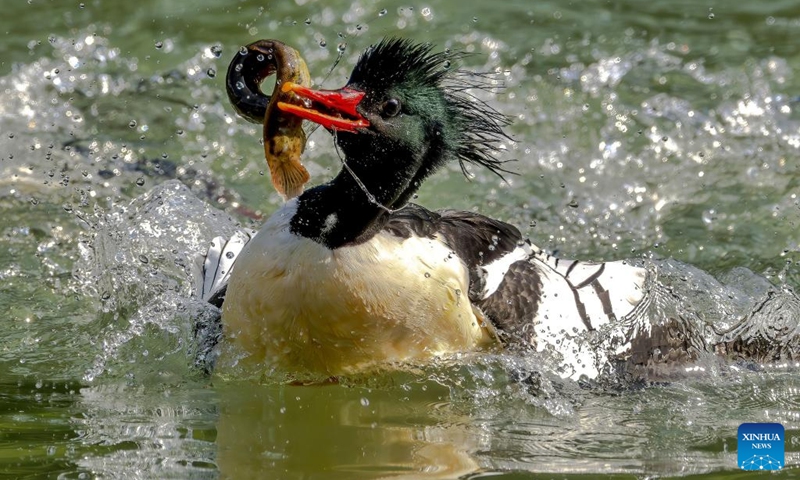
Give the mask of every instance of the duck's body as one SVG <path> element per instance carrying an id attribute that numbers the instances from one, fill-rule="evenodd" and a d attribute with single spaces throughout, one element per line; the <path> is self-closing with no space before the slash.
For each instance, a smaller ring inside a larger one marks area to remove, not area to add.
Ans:
<path id="1" fill-rule="evenodd" d="M 239 362 L 273 371 L 329 376 L 358 373 L 404 363 L 421 364 L 433 358 L 455 353 L 523 346 L 555 354 L 561 361 L 559 372 L 563 377 L 597 377 L 611 355 L 626 352 L 641 315 L 646 270 L 620 262 L 598 263 L 562 261 L 548 255 L 523 239 L 515 227 L 474 213 L 454 211 L 432 212 L 413 204 L 384 218 L 379 231 L 363 242 L 332 248 L 292 232 L 292 219 L 296 217 L 298 200 L 292 200 L 276 212 L 238 255 L 223 307 L 225 337 L 236 353 L 246 352 Z M 592 335 L 602 335 L 599 342 Z"/>
<path id="2" fill-rule="evenodd" d="M 467 297 L 470 275 L 464 266 L 439 239 L 422 237 L 401 238 L 384 229 L 363 243 L 332 249 L 291 231 L 290 220 L 296 212 L 296 201 L 291 201 L 272 216 L 239 256 L 224 305 L 225 337 L 250 355 L 247 361 L 286 371 L 299 371 L 330 375 L 353 373 L 396 362 L 428 360 L 439 355 L 482 348 L 493 343 L 491 328 Z"/>

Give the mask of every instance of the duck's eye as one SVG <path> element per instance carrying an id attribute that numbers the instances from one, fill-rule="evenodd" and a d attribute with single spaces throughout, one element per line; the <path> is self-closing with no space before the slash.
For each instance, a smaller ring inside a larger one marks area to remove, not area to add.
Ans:
<path id="1" fill-rule="evenodd" d="M 401 107 L 399 100 L 393 98 L 384 102 L 382 106 L 382 116 L 386 118 L 390 117 L 394 117 L 400 113 Z"/>

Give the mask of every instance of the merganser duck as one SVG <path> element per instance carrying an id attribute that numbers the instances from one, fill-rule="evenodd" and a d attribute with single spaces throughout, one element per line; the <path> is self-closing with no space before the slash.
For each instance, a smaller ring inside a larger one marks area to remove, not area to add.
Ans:
<path id="1" fill-rule="evenodd" d="M 400 39 L 386 39 L 370 47 L 359 59 L 346 86 L 337 90 L 313 90 L 287 81 L 281 88 L 307 101 L 277 104 L 282 111 L 319 124 L 331 132 L 343 156 L 341 172 L 328 182 L 310 189 L 280 207 L 254 236 L 242 233 L 226 245 L 218 240 L 207 260 L 205 297 L 221 303 L 225 350 L 236 362 L 273 371 L 329 376 L 347 375 L 407 363 L 416 364 L 453 353 L 508 348 L 547 351 L 559 358 L 562 378 L 597 377 L 612 356 L 626 353 L 637 336 L 650 329 L 643 313 L 648 303 L 646 269 L 622 261 L 597 263 L 562 260 L 551 256 L 522 237 L 517 227 L 476 213 L 450 210 L 431 211 L 410 201 L 425 179 L 451 160 L 483 167 L 501 176 L 507 171 L 492 151 L 505 139 L 506 117 L 470 95 L 468 83 L 449 64 L 460 56 L 449 52 L 434 53 L 431 46 Z"/>

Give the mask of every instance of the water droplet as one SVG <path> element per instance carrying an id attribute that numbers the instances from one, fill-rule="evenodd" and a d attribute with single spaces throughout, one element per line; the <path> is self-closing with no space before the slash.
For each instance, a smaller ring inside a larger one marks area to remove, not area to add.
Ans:
<path id="1" fill-rule="evenodd" d="M 212 68 L 209 68 L 206 73 L 207 73 L 208 77 L 213 78 L 216 76 L 216 70 Z"/>
<path id="2" fill-rule="evenodd" d="M 306 18 L 304 22 L 307 25 L 311 25 L 312 22 L 310 18 Z"/>
<path id="3" fill-rule="evenodd" d="M 448 69 L 451 67 L 451 61 L 449 60 L 445 60 L 443 63 L 443 68 Z"/>
<path id="4" fill-rule="evenodd" d="M 385 16 L 388 12 L 388 10 L 384 8 L 385 9 L 380 10 L 379 14 L 378 15 L 382 17 L 383 16 Z"/>
<path id="5" fill-rule="evenodd" d="M 229 259 L 233 259 L 235 256 L 235 254 L 233 252 L 229 251 L 224 255 Z"/>
<path id="6" fill-rule="evenodd" d="M 579 207 L 579 203 L 575 200 L 573 198 L 568 204 L 569 207 L 573 208 L 577 208 Z"/>
<path id="7" fill-rule="evenodd" d="M 347 47 L 347 44 L 345 43 L 339 43 L 337 47 L 337 50 L 339 54 L 344 53 Z"/>
<path id="8" fill-rule="evenodd" d="M 239 48 L 239 54 L 242 55 L 247 55 L 248 53 L 248 49 L 244 46 L 243 46 Z"/>
<path id="9" fill-rule="evenodd" d="M 327 42 L 325 40 L 321 40 L 319 43 L 320 47 L 324 47 L 323 48 L 327 46 Z"/>
<path id="10" fill-rule="evenodd" d="M 66 212 L 70 213 L 73 211 L 73 207 L 71 204 L 67 203 L 63 205 L 63 208 Z"/>
<path id="11" fill-rule="evenodd" d="M 431 276 L 432 275 L 428 272 L 425 272 L 424 275 L 425 278 L 430 278 Z"/>
<path id="12" fill-rule="evenodd" d="M 711 11 L 708 15 L 709 20 L 710 19 L 714 19 L 715 18 L 715 14 L 712 12 Z"/>
<path id="13" fill-rule="evenodd" d="M 366 397 L 362 397 L 360 400 L 361 405 L 365 407 L 369 406 L 369 401 Z"/>
<path id="14" fill-rule="evenodd" d="M 711 210 L 704 211 L 701 216 L 703 222 L 707 225 L 709 225 L 713 223 L 717 220 L 717 212 L 713 209 L 709 209 Z"/>
<path id="15" fill-rule="evenodd" d="M 222 52 L 222 47 L 219 45 L 215 45 L 210 48 L 211 53 L 216 57 L 220 57 Z"/>
<path id="16" fill-rule="evenodd" d="M 237 81 L 235 86 L 236 88 L 236 89 L 240 90 L 244 89 L 245 85 L 244 82 L 240 81 Z"/>
<path id="17" fill-rule="evenodd" d="M 143 254 L 142 254 L 138 256 L 140 262 L 144 264 L 148 264 L 149 262 L 149 260 L 147 256 Z"/>
<path id="18" fill-rule="evenodd" d="M 145 183 L 145 179 L 142 177 L 138 177 L 136 181 L 136 185 L 141 186 L 143 186 Z"/>
<path id="19" fill-rule="evenodd" d="M 136 128 L 137 124 L 138 123 L 134 120 L 131 120 L 129 123 L 129 127 L 132 128 Z"/>
<path id="20" fill-rule="evenodd" d="M 79 6 L 80 9 L 84 9 L 85 8 L 85 4 L 84 3 L 80 3 Z"/>
<path id="21" fill-rule="evenodd" d="M 9 139 L 13 139 L 14 137 L 14 133 L 9 133 L 8 136 Z"/>
<path id="22" fill-rule="evenodd" d="M 158 49 L 161 49 L 163 47 L 163 43 L 162 41 L 158 41 L 155 43 L 155 47 Z"/>

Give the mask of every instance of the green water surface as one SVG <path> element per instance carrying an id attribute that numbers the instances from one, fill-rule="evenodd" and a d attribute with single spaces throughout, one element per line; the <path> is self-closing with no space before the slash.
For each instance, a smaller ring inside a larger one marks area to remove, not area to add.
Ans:
<path id="1" fill-rule="evenodd" d="M 12 478 L 552 478 L 755 477 L 736 468 L 736 428 L 744 421 L 775 421 L 786 426 L 787 466 L 800 464 L 800 370 L 792 361 L 765 369 L 709 370 L 668 384 L 618 390 L 561 384 L 539 393 L 507 377 L 509 358 L 472 358 L 424 371 L 327 386 L 304 387 L 211 379 L 194 370 L 182 327 L 143 320 L 139 308 L 151 299 L 108 286 L 85 272 L 107 217 L 164 180 L 179 178 L 200 197 L 254 227 L 281 202 L 267 187 L 258 129 L 236 118 L 224 95 L 224 71 L 239 46 L 260 38 L 277 38 L 301 50 L 318 85 L 341 87 L 359 52 L 385 35 L 398 35 L 474 53 L 462 67 L 492 73 L 502 83 L 481 97 L 514 120 L 502 155 L 517 173 L 506 182 L 480 171 L 467 183 L 456 165 L 427 182 L 416 201 L 431 208 L 476 209 L 517 224 L 536 244 L 570 258 L 614 259 L 651 255 L 676 258 L 722 277 L 741 266 L 778 288 L 800 289 L 800 76 L 800 0 L 700 1 L 677 0 L 468 2 L 448 0 L 418 2 L 366 1 L 55 1 L 4 2 L 0 19 L 0 416 L 0 474 Z M 320 131 L 311 135 L 306 158 L 315 183 L 325 180 L 339 167 L 329 136 Z M 158 253 L 131 259 L 128 285 L 166 281 Z M 797 472 L 789 467 L 771 478 L 792 478 Z"/>

